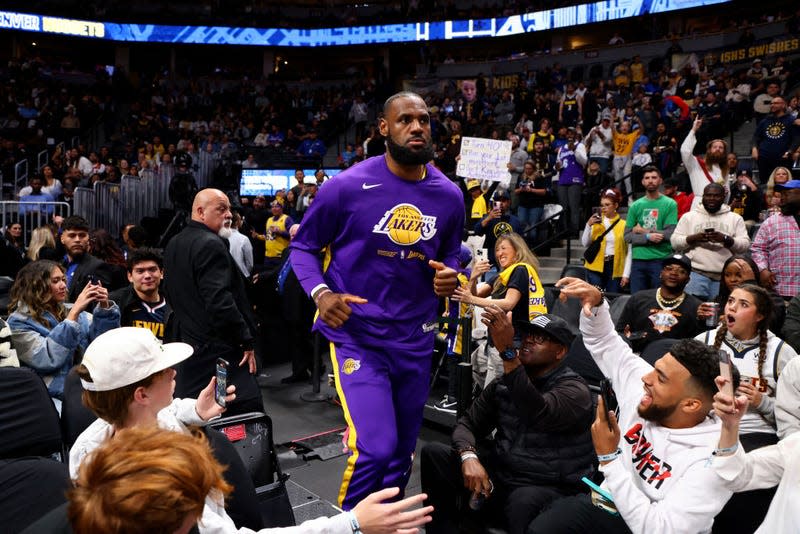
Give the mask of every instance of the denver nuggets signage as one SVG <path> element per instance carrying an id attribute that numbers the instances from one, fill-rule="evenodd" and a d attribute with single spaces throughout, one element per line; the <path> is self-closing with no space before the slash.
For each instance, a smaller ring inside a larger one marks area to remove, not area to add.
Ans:
<path id="1" fill-rule="evenodd" d="M 373 233 L 386 234 L 393 243 L 406 246 L 415 244 L 421 240 L 426 241 L 432 238 L 436 233 L 436 217 L 423 215 L 417 207 L 411 204 L 404 203 L 397 205 L 386 211 L 383 217 L 373 228 Z"/>
<path id="2" fill-rule="evenodd" d="M 111 23 L 65 19 L 31 14 L 0 11 L 0 30 L 7 29 L 62 34 L 93 38 L 101 38 L 115 41 L 214 44 L 295 47 L 305 47 L 413 42 L 502 37 L 599 22 L 603 22 L 696 7 L 726 3 L 731 0 L 603 0 L 598 2 L 495 18 L 362 26 L 309 29 L 208 26 L 179 26 Z"/>
<path id="3" fill-rule="evenodd" d="M 755 59 L 797 51 L 800 47 L 800 39 L 796 38 L 790 38 L 770 43 L 754 45 L 749 47 L 724 51 L 719 54 L 720 62 L 725 63 L 736 62 Z"/>

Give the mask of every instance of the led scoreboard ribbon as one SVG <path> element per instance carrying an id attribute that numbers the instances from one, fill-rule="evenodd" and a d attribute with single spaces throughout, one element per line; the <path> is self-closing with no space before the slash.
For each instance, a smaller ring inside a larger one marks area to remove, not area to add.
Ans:
<path id="1" fill-rule="evenodd" d="M 146 42 L 294 47 L 306 47 L 435 41 L 442 40 L 503 37 L 592 23 L 616 20 L 644 15 L 725 3 L 731 0 L 607 0 L 599 2 L 497 18 L 311 29 L 257 28 L 247 27 L 149 25 L 86 21 L 32 14 L 0 11 L 0 32 L 4 29 L 68 35 L 125 42 Z"/>

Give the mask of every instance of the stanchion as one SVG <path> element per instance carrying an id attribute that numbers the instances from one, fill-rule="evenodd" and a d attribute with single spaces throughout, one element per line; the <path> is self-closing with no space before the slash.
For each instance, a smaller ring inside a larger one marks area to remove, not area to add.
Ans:
<path id="1" fill-rule="evenodd" d="M 329 395 L 321 392 L 320 381 L 321 365 L 320 342 L 320 334 L 315 332 L 314 335 L 312 369 L 311 375 L 312 385 L 312 391 L 303 393 L 300 395 L 301 399 L 307 402 L 321 402 L 329 400 Z"/>
<path id="2" fill-rule="evenodd" d="M 458 379 L 457 413 L 457 417 L 461 417 L 469 407 L 472 401 L 473 386 L 472 379 L 472 367 L 471 362 L 467 361 L 468 362 L 459 362 L 457 367 Z"/>

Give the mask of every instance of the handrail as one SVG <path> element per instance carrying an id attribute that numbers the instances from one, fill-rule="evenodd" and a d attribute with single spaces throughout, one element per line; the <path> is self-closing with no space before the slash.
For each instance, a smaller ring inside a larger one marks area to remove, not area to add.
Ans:
<path id="1" fill-rule="evenodd" d="M 567 205 L 561 210 L 539 221 L 525 230 L 522 237 L 527 237 L 530 233 L 554 219 L 562 215 L 569 217 L 569 206 Z M 558 231 L 553 235 L 531 248 L 534 253 L 538 250 L 550 244 L 554 241 L 562 239 L 565 235 L 569 235 L 569 229 L 564 229 Z M 566 238 L 566 264 L 570 263 L 571 259 L 571 240 Z M 612 183 L 612 186 L 616 186 L 632 176 L 633 172 L 625 175 Z"/>

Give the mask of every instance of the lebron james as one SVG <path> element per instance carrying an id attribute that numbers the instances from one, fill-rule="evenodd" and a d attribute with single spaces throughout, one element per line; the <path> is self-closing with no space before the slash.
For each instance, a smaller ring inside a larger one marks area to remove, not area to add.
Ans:
<path id="1" fill-rule="evenodd" d="M 336 385 L 349 429 L 348 442 L 350 453 L 339 495 L 339 504 L 346 511 L 372 492 L 385 487 L 405 487 L 411 471 L 411 461 L 428 393 L 428 383 L 437 317 L 437 296 L 449 296 L 456 287 L 459 248 L 464 224 L 463 196 L 459 188 L 429 163 L 433 156 L 429 111 L 424 101 L 415 93 L 403 92 L 391 96 L 384 105 L 384 116 L 379 122 L 380 133 L 386 138 L 387 154 L 370 158 L 341 173 L 321 188 L 305 217 L 291 246 L 290 261 L 303 287 L 320 310 L 314 327 L 330 340 L 332 363 L 336 378 Z"/>

